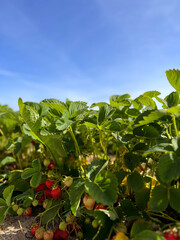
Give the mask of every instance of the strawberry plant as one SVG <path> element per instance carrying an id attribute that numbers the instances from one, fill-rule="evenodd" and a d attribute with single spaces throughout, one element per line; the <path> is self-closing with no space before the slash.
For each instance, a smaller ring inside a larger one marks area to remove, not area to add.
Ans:
<path id="1" fill-rule="evenodd" d="M 34 208 L 40 205 L 41 209 L 37 216 L 40 220 L 41 226 L 47 226 L 51 223 L 54 227 L 53 231 L 44 231 L 42 227 L 36 231 L 38 239 L 46 238 L 65 239 L 69 236 L 77 238 L 90 240 L 119 239 L 145 240 L 152 239 L 179 239 L 180 185 L 180 98 L 179 70 L 173 70 L 166 71 L 168 80 L 175 90 L 163 99 L 158 91 L 148 91 L 133 99 L 127 94 L 110 96 L 109 103 L 102 102 L 92 104 L 89 108 L 85 102 L 67 100 L 63 102 L 55 99 L 45 99 L 39 103 L 25 102 L 19 99 L 19 112 L 15 122 L 24 130 L 15 137 L 16 146 L 27 138 L 32 148 L 37 147 L 32 153 L 31 165 L 29 161 L 26 167 L 19 165 L 24 161 L 19 161 L 18 167 L 22 169 L 22 172 L 11 170 L 5 177 L 4 186 L 0 192 L 0 224 L 4 219 L 6 214 L 12 210 L 18 214 L 23 213 L 33 205 Z M 4 154 L 1 161 L 1 167 L 17 160 L 6 159 Z M 17 156 L 25 154 L 24 147 Z M 10 116 L 6 108 L 4 116 Z M 11 134 L 7 134 L 6 140 L 11 138 Z M 0 118 L 0 123 L 6 124 L 4 120 Z M 9 149 L 11 154 L 14 147 Z M 10 111 L 12 117 L 16 115 Z M 162 106 L 159 110 L 157 104 Z"/>

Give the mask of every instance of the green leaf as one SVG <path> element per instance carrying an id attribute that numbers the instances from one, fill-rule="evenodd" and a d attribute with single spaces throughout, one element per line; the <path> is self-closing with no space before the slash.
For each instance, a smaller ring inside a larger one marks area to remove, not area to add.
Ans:
<path id="1" fill-rule="evenodd" d="M 166 75 L 169 82 L 172 86 L 174 88 L 179 92 L 180 92 L 180 71 L 175 69 L 171 70 L 171 69 L 167 71 L 166 70 Z"/>
<path id="2" fill-rule="evenodd" d="M 60 204 L 53 206 L 43 213 L 42 220 L 42 225 L 44 225 L 48 223 L 50 221 L 55 218 L 55 217 L 58 213 L 60 208 L 61 208 L 61 204 Z"/>
<path id="3" fill-rule="evenodd" d="M 29 197 L 33 198 L 34 196 L 34 190 L 31 188 L 29 188 L 29 189 L 22 193 L 23 194 L 18 194 L 15 198 L 17 201 L 28 198 Z"/>
<path id="4" fill-rule="evenodd" d="M 167 208 L 168 204 L 168 189 L 163 187 L 164 186 L 158 185 L 160 186 L 156 186 L 153 190 L 152 193 L 152 197 L 151 197 L 149 205 L 150 205 L 151 210 L 156 211 L 163 211 Z"/>
<path id="5" fill-rule="evenodd" d="M 160 135 L 159 131 L 154 127 L 152 126 L 142 126 L 134 128 L 135 129 L 133 131 L 134 135 L 150 138 L 156 138 Z"/>
<path id="6" fill-rule="evenodd" d="M 132 238 L 141 232 L 145 230 L 153 230 L 152 228 L 152 224 L 150 222 L 146 221 L 143 219 L 139 219 L 135 221 L 131 229 L 130 235 L 131 237 Z"/>
<path id="7" fill-rule="evenodd" d="M 124 163 L 126 167 L 132 171 L 138 166 L 140 161 L 140 157 L 138 155 L 131 153 L 126 153 L 124 156 Z"/>
<path id="8" fill-rule="evenodd" d="M 27 208 L 32 204 L 33 200 L 34 199 L 30 196 L 28 196 L 23 203 L 23 207 L 26 208 Z"/>
<path id="9" fill-rule="evenodd" d="M 137 126 L 146 125 L 155 121 L 156 120 L 157 120 L 166 115 L 167 115 L 167 110 L 163 110 L 165 109 L 161 110 L 156 110 L 150 113 L 146 116 L 143 117 L 143 120 L 140 120 L 138 124 L 134 125 L 137 127 Z"/>
<path id="10" fill-rule="evenodd" d="M 30 185 L 35 188 L 40 184 L 42 175 L 41 176 L 41 172 L 37 172 L 35 173 L 34 173 L 30 181 Z"/>
<path id="11" fill-rule="evenodd" d="M 145 209 L 147 206 L 150 196 L 150 189 L 145 187 L 144 188 L 137 192 L 135 192 L 135 199 L 137 206 L 141 209 Z"/>
<path id="12" fill-rule="evenodd" d="M 8 211 L 8 209 L 6 206 L 5 208 L 1 208 L 0 211 L 0 225 L 3 224 L 5 218 Z"/>
<path id="13" fill-rule="evenodd" d="M 24 169 L 21 175 L 22 179 L 27 179 L 33 176 L 37 171 L 36 169 L 32 168 L 27 168 L 25 169 Z"/>
<path id="14" fill-rule="evenodd" d="M 173 180 L 176 180 L 180 175 L 180 159 L 177 155 L 173 153 L 168 153 L 170 154 L 165 154 L 160 157 L 159 162 L 157 169 L 160 180 L 164 183 L 169 183 Z"/>
<path id="15" fill-rule="evenodd" d="M 7 205 L 5 200 L 2 198 L 0 198 L 0 209 L 2 206 L 6 206 Z"/>
<path id="16" fill-rule="evenodd" d="M 73 118 L 83 113 L 87 108 L 87 104 L 86 102 L 76 101 L 75 102 L 71 102 L 70 107 L 69 105 L 69 109 L 70 117 Z"/>
<path id="17" fill-rule="evenodd" d="M 171 188 L 169 192 L 169 199 L 170 205 L 175 211 L 180 212 L 180 203 L 179 205 L 180 201 L 180 189 Z"/>
<path id="18" fill-rule="evenodd" d="M 170 107 L 172 108 L 167 109 L 167 113 L 170 113 L 179 115 L 180 111 L 180 106 L 173 106 L 175 107 Z"/>
<path id="19" fill-rule="evenodd" d="M 88 178 L 92 181 L 94 181 L 95 177 L 107 166 L 108 162 L 107 160 L 96 160 L 92 161 L 92 163 L 88 165 L 86 172 L 87 172 L 86 174 Z"/>
<path id="20" fill-rule="evenodd" d="M 47 106 L 48 106 L 53 109 L 54 109 L 61 114 L 63 114 L 65 110 L 68 111 L 68 110 L 65 104 L 62 102 L 56 99 L 46 99 L 41 102 L 41 103 L 46 105 Z"/>
<path id="21" fill-rule="evenodd" d="M 32 167 L 37 171 L 41 171 L 41 164 L 40 159 L 34 159 L 32 162 Z"/>
<path id="22" fill-rule="evenodd" d="M 113 108 L 107 104 L 103 106 L 102 106 L 99 111 L 98 116 L 98 120 L 97 120 L 99 125 L 104 121 L 108 119 L 109 116 L 110 118 L 110 116 L 113 112 Z"/>
<path id="23" fill-rule="evenodd" d="M 106 205 L 111 205 L 115 203 L 117 199 L 117 180 L 114 174 L 110 172 L 107 171 L 103 177 L 100 173 L 95 179 L 95 182 L 86 181 L 85 184 L 85 189 L 88 194 L 99 203 Z"/>
<path id="24" fill-rule="evenodd" d="M 3 165 L 10 164 L 16 162 L 16 159 L 12 157 L 9 156 L 5 157 L 5 158 L 1 160 L 0 165 L 5 166 Z"/>
<path id="25" fill-rule="evenodd" d="M 144 184 L 142 176 L 138 173 L 140 172 L 135 171 L 129 175 L 127 179 L 127 182 L 130 188 L 131 188 L 135 191 L 139 191 L 143 188 Z"/>
<path id="26" fill-rule="evenodd" d="M 130 200 L 126 199 L 127 200 L 122 200 L 120 204 L 121 204 L 121 207 L 124 213 L 129 219 L 130 220 L 131 218 L 131 220 L 139 218 L 139 214 L 137 209 L 134 205 Z"/>
<path id="27" fill-rule="evenodd" d="M 172 93 L 168 95 L 165 99 L 167 102 L 168 107 L 170 108 L 174 106 L 177 106 L 179 102 L 179 93 L 177 92 L 172 92 Z"/>
<path id="28" fill-rule="evenodd" d="M 72 185 L 70 186 L 69 191 L 69 195 L 71 206 L 71 210 L 74 215 L 76 215 L 76 212 L 79 206 L 81 199 L 82 194 L 83 194 L 85 189 L 84 187 L 85 181 L 83 179 L 79 179 L 79 180 L 74 181 Z"/>
<path id="29" fill-rule="evenodd" d="M 165 153 L 173 151 L 172 152 L 174 151 L 172 144 L 166 143 L 161 143 L 156 145 L 155 145 L 146 151 L 145 154 L 146 155 L 150 153 L 157 152 L 165 152 Z"/>
<path id="30" fill-rule="evenodd" d="M 117 219 L 117 214 L 112 210 L 98 209 L 94 211 L 97 212 L 103 212 L 105 214 L 113 221 Z"/>
<path id="31" fill-rule="evenodd" d="M 14 186 L 12 185 L 10 186 L 8 186 L 3 192 L 3 196 L 5 200 L 7 205 L 10 206 L 11 202 L 11 198 L 14 190 Z"/>
<path id="32" fill-rule="evenodd" d="M 133 240 L 163 240 L 165 239 L 161 236 L 157 234 L 153 231 L 149 230 L 145 230 L 141 232 L 134 237 Z"/>
<path id="33" fill-rule="evenodd" d="M 130 172 L 125 172 L 125 171 L 121 169 L 120 171 L 116 172 L 114 172 L 115 175 L 118 181 L 118 184 L 121 184 L 123 180 L 129 173 Z"/>

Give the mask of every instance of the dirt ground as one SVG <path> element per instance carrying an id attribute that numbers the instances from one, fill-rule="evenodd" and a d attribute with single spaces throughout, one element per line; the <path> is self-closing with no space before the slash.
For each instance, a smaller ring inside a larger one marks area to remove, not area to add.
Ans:
<path id="1" fill-rule="evenodd" d="M 30 232 L 30 226 L 32 225 L 34 217 L 28 216 L 7 216 L 2 226 L 0 226 L 0 240 L 24 240 L 28 239 L 31 240 L 35 240 L 35 237 L 32 236 Z"/>

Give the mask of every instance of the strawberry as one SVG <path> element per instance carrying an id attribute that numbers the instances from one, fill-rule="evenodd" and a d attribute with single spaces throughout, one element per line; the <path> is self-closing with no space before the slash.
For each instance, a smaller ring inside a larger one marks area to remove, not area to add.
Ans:
<path id="1" fill-rule="evenodd" d="M 35 208 L 38 204 L 38 200 L 34 199 L 36 200 L 33 200 L 32 204 Z"/>
<path id="2" fill-rule="evenodd" d="M 45 184 L 48 189 L 52 189 L 52 187 L 54 183 L 54 181 L 47 179 L 45 183 Z"/>
<path id="3" fill-rule="evenodd" d="M 97 228 L 99 225 L 98 221 L 95 219 L 92 221 L 92 226 L 93 228 Z"/>
<path id="4" fill-rule="evenodd" d="M 38 199 L 39 203 L 43 203 L 43 202 L 45 199 L 44 194 L 42 194 L 39 199 L 39 201 Z"/>
<path id="5" fill-rule="evenodd" d="M 50 162 L 50 164 L 48 166 L 48 170 L 50 170 L 54 169 L 55 165 L 55 163 L 54 162 Z"/>
<path id="6" fill-rule="evenodd" d="M 44 232 L 44 240 L 52 240 L 53 238 L 54 233 L 53 232 L 52 230 L 46 230 L 48 231 Z"/>
<path id="7" fill-rule="evenodd" d="M 45 192 L 46 198 L 48 199 L 52 198 L 51 194 L 51 190 L 50 189 L 46 189 Z"/>
<path id="8" fill-rule="evenodd" d="M 50 160 L 49 159 L 45 159 L 43 162 L 44 166 L 47 167 L 49 166 L 50 162 Z"/>
<path id="9" fill-rule="evenodd" d="M 70 234 L 66 231 L 60 230 L 61 229 L 56 229 L 54 232 L 54 238 L 52 239 L 56 240 L 67 239 L 67 238 L 69 235 Z"/>
<path id="10" fill-rule="evenodd" d="M 32 145 L 35 145 L 36 143 L 33 139 L 31 142 Z"/>
<path id="11" fill-rule="evenodd" d="M 73 178 L 69 177 L 65 177 L 64 181 L 63 182 L 65 186 L 70 187 L 71 186 L 73 182 Z"/>
<path id="12" fill-rule="evenodd" d="M 44 229 L 45 228 L 41 227 L 39 228 L 35 231 L 35 235 L 36 239 L 41 240 L 43 239 L 44 235 Z"/>
<path id="13" fill-rule="evenodd" d="M 48 199 L 47 199 L 43 201 L 43 208 L 46 209 L 48 203 Z"/>
<path id="14" fill-rule="evenodd" d="M 68 216 L 67 214 L 66 221 L 68 223 L 73 223 L 75 220 L 75 216 L 71 214 L 69 214 Z"/>
<path id="15" fill-rule="evenodd" d="M 26 209 L 24 215 L 29 216 L 32 214 L 32 208 L 30 207 Z"/>
<path id="16" fill-rule="evenodd" d="M 51 194 L 54 199 L 58 199 L 60 197 L 61 193 L 61 188 L 59 187 L 54 188 L 56 189 L 51 190 Z"/>
<path id="17" fill-rule="evenodd" d="M 65 231 L 67 228 L 67 223 L 65 221 L 61 221 L 63 222 L 60 222 L 59 227 L 59 229 Z"/>
<path id="18" fill-rule="evenodd" d="M 19 208 L 17 211 L 17 213 L 19 216 L 23 214 L 24 210 L 23 208 Z"/>
<path id="19" fill-rule="evenodd" d="M 97 205 L 96 203 L 94 210 L 95 209 L 107 209 L 107 207 L 102 204 Z"/>
<path id="20" fill-rule="evenodd" d="M 32 235 L 35 235 L 36 230 L 41 227 L 40 226 L 38 223 L 36 223 L 32 225 L 30 229 Z"/>
<path id="21" fill-rule="evenodd" d="M 15 205 L 12 206 L 13 211 L 16 212 L 17 212 L 17 211 L 19 207 L 16 203 Z"/>
<path id="22" fill-rule="evenodd" d="M 92 210 L 93 209 L 95 204 L 95 200 L 89 196 L 87 195 L 85 195 L 83 199 L 83 202 L 85 206 L 88 210 Z"/>
<path id="23" fill-rule="evenodd" d="M 45 183 L 41 183 L 38 187 L 35 188 L 35 192 L 40 192 L 44 190 L 45 188 Z"/>

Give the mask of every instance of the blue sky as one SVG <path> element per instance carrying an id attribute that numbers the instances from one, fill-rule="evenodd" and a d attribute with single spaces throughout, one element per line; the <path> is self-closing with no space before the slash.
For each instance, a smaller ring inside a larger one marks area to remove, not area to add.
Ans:
<path id="1" fill-rule="evenodd" d="M 63 101 L 67 98 L 74 100 L 83 100 L 89 103 L 108 100 L 110 95 L 130 93 L 133 99 L 147 90 L 159 90 L 164 97 L 173 90 L 167 80 L 165 74 L 165 70 L 175 68 L 180 70 L 180 16 L 179 12 L 180 6 L 180 0 L 124 0 L 45 0 L 0 0 L 0 104 L 7 104 L 16 110 L 18 109 L 17 101 L 20 96 L 25 101 L 33 101 L 38 102 L 46 98 L 56 98 Z"/>

